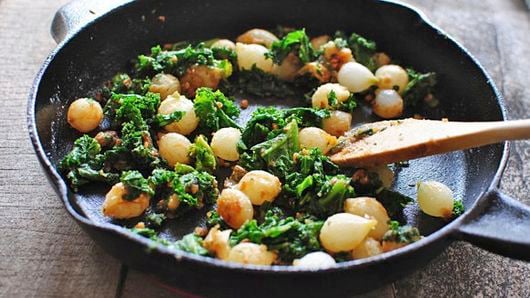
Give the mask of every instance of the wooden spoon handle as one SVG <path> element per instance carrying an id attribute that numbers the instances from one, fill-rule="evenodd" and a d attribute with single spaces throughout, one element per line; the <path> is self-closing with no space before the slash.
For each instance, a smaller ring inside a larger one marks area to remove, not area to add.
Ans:
<path id="1" fill-rule="evenodd" d="M 448 129 L 454 130 L 454 134 L 445 138 L 438 139 L 433 142 L 433 146 L 440 150 L 437 154 L 451 151 L 462 150 L 496 143 L 508 140 L 530 139 L 530 118 L 523 120 L 502 121 L 490 122 L 448 122 Z"/>
<path id="2" fill-rule="evenodd" d="M 490 122 L 462 122 L 404 119 L 405 120 L 386 121 L 370 124 L 377 132 L 359 140 L 354 137 L 351 143 L 346 142 L 340 150 L 331 155 L 331 160 L 339 165 L 348 166 L 371 166 L 391 163 L 454 151 L 483 146 L 508 140 L 525 139 L 530 139 L 530 119 L 522 120 Z"/>
<path id="3" fill-rule="evenodd" d="M 484 129 L 476 134 L 481 136 L 490 142 L 489 144 L 507 140 L 511 140 L 530 139 L 530 119 L 526 119 L 522 120 L 501 121 L 495 122 L 475 122 L 479 125 L 483 125 Z"/>

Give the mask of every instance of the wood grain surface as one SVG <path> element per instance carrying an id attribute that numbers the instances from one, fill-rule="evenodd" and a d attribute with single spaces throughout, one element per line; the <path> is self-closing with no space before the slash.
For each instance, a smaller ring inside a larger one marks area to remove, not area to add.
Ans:
<path id="1" fill-rule="evenodd" d="M 67 0 L 0 0 L 0 136 L 0 250 L 0 297 L 113 297 L 171 297 L 179 294 L 139 272 L 122 270 L 120 263 L 103 252 L 76 224 L 68 215 L 41 170 L 29 141 L 25 116 L 27 95 L 33 78 L 42 62 L 55 45 L 49 34 L 50 23 L 54 13 Z M 530 114 L 529 70 L 530 66 L 530 16 L 522 0 L 406 0 L 419 8 L 434 22 L 462 43 L 483 63 L 506 98 L 509 119 L 528 118 Z M 464 243 L 456 242 L 427 266 L 389 286 L 369 292 L 365 297 L 384 297 L 509 296 L 530 297 L 530 264 L 501 257 Z M 510 159 L 501 184 L 503 191 L 530 205 L 530 141 L 512 142 Z M 120 271 L 125 278 L 120 282 Z"/>

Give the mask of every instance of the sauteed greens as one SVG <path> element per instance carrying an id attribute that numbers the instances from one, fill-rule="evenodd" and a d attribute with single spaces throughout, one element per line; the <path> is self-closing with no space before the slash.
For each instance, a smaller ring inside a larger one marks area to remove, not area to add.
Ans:
<path id="1" fill-rule="evenodd" d="M 226 261 L 257 265 L 286 264 L 315 268 L 334 266 L 335 262 L 369 257 L 395 249 L 421 239 L 418 229 L 407 224 L 402 209 L 416 200 L 391 190 L 394 173 L 388 166 L 374 168 L 341 169 L 326 156 L 352 124 L 352 112 L 360 105 L 371 108 L 374 114 L 382 118 L 393 118 L 415 113 L 417 107 L 437 104 L 434 95 L 436 77 L 434 73 L 423 73 L 399 66 L 372 41 L 355 33 L 348 35 L 343 32 L 310 38 L 305 30 L 282 28 L 278 37 L 269 31 L 254 28 L 237 37 L 236 43 L 225 38 L 154 46 L 148 54 L 138 56 L 129 73 L 117 73 L 98 93 L 95 99 L 81 98 L 72 102 L 68 109 L 67 122 L 82 134 L 58 166 L 75 192 L 89 183 L 105 183 L 111 186 L 102 207 L 103 215 L 158 244 L 195 254 L 216 257 Z M 427 181 L 418 184 L 418 204 L 425 213 L 448 220 L 463 212 L 463 204 L 454 198 L 449 188 L 439 182 Z M 175 243 L 157 236 L 166 222 L 203 208 L 210 208 L 205 224 Z M 261 103 L 266 97 L 289 98 L 299 101 L 298 107 L 284 108 L 269 107 Z M 240 118 L 241 108 L 254 110 L 244 123 Z M 232 174 L 222 183 L 218 180 L 223 169 L 231 169 Z M 261 108 L 249 106 L 249 98 Z"/>

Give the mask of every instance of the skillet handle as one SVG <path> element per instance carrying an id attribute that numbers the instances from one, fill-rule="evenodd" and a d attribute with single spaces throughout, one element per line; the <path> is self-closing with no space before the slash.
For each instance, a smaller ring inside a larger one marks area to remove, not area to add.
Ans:
<path id="1" fill-rule="evenodd" d="M 73 0 L 60 8 L 56 13 L 53 19 L 50 32 L 54 40 L 59 43 L 69 35 L 76 32 L 90 22 L 98 17 L 107 13 L 116 8 L 132 1 L 133 0 Z"/>
<path id="2" fill-rule="evenodd" d="M 493 189 L 484 195 L 484 198 L 480 200 L 478 206 L 469 214 L 464 219 L 463 224 L 458 227 L 455 236 L 458 239 L 463 240 L 490 251 L 501 255 L 516 259 L 530 261 L 530 207 L 525 205 L 502 193 L 498 189 Z"/>

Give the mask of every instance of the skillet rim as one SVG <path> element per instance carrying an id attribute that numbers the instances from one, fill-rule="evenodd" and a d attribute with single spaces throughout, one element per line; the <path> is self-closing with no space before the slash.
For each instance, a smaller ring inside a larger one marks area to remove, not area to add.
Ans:
<path id="1" fill-rule="evenodd" d="M 135 3 L 130 1 L 114 8 L 81 26 L 67 35 L 47 57 L 40 68 L 32 84 L 28 98 L 28 104 L 26 114 L 28 129 L 31 141 L 39 161 L 52 185 L 62 201 L 67 211 L 78 223 L 92 228 L 100 232 L 110 233 L 129 241 L 134 241 L 163 255 L 176 258 L 177 262 L 189 262 L 202 266 L 233 270 L 258 274 L 321 274 L 359 269 L 378 262 L 390 262 L 402 256 L 413 253 L 423 247 L 446 238 L 456 231 L 474 209 L 482 202 L 487 199 L 484 194 L 498 186 L 508 160 L 510 146 L 508 142 L 504 142 L 498 167 L 490 183 L 463 215 L 431 234 L 416 242 L 399 249 L 368 258 L 338 263 L 333 267 L 324 269 L 304 269 L 290 265 L 286 266 L 272 265 L 274 266 L 243 265 L 224 261 L 209 257 L 199 256 L 177 250 L 172 250 L 164 246 L 158 245 L 153 248 L 152 241 L 144 237 L 128 232 L 118 225 L 94 222 L 78 213 L 71 205 L 68 198 L 72 193 L 61 176 L 53 166 L 47 156 L 38 136 L 35 108 L 42 78 L 47 71 L 49 66 L 65 46 L 81 32 L 86 30 L 100 20 L 118 12 Z M 506 120 L 506 109 L 503 95 L 500 92 L 489 74 L 473 55 L 457 41 L 443 30 L 437 26 L 420 10 L 411 5 L 394 0 L 370 0 L 392 5 L 400 9 L 406 10 L 418 19 L 419 24 L 424 25 L 436 35 L 440 35 L 444 37 L 478 68 L 486 80 L 487 84 L 495 94 L 496 102 L 500 109 L 502 120 Z"/>

